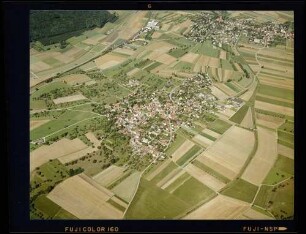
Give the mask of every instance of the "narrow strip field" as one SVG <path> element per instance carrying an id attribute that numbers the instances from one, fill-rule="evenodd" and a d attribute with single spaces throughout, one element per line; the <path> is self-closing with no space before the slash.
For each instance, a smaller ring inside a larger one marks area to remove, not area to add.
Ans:
<path id="1" fill-rule="evenodd" d="M 256 185 L 260 185 L 263 181 L 269 172 L 273 165 L 277 157 L 277 138 L 276 133 L 261 127 L 257 127 L 258 137 L 258 147 L 256 153 L 248 165 L 241 178 L 251 183 Z"/>

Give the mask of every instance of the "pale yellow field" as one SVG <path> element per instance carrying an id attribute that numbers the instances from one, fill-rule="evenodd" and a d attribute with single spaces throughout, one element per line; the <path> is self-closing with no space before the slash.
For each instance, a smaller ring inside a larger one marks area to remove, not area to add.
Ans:
<path id="1" fill-rule="evenodd" d="M 158 75 L 159 75 L 161 71 L 162 72 L 166 69 L 167 69 L 169 65 L 163 64 L 160 65 L 149 72 L 154 73 Z M 169 78 L 169 76 L 166 77 Z"/>
<path id="2" fill-rule="evenodd" d="M 228 98 L 229 96 L 219 89 L 213 85 L 213 86 L 210 87 L 211 90 L 213 95 L 219 99 L 220 100 L 224 100 Z"/>
<path id="3" fill-rule="evenodd" d="M 85 74 L 70 74 L 72 75 L 68 75 L 61 78 L 59 79 L 65 82 L 70 85 L 73 85 L 85 83 L 91 80 L 92 79 Z"/>
<path id="4" fill-rule="evenodd" d="M 236 93 L 231 89 L 225 85 L 221 83 L 215 83 L 214 85 L 226 94 L 230 96 L 234 96 Z"/>
<path id="5" fill-rule="evenodd" d="M 266 56 L 264 55 L 271 56 L 275 57 L 275 59 L 280 58 L 284 58 L 293 62 L 294 58 L 293 53 L 290 51 L 282 50 L 275 48 L 267 48 L 263 50 L 260 50 L 259 54 L 257 55 Z"/>
<path id="6" fill-rule="evenodd" d="M 190 52 L 186 54 L 181 57 L 180 60 L 185 62 L 194 63 L 197 58 L 198 58 L 199 54 L 194 53 Z"/>
<path id="7" fill-rule="evenodd" d="M 207 134 L 213 137 L 218 138 L 219 138 L 220 134 L 211 130 L 207 128 L 202 131 L 202 132 Z"/>
<path id="8" fill-rule="evenodd" d="M 222 59 L 226 59 L 226 55 L 227 55 L 226 51 L 222 50 L 221 49 L 219 58 Z"/>
<path id="9" fill-rule="evenodd" d="M 226 177 L 231 179 L 235 178 L 236 174 L 236 173 L 229 168 L 226 167 L 219 163 L 218 163 L 210 158 L 205 156 L 204 154 L 200 154 L 196 159 L 202 163 L 218 172 Z"/>
<path id="10" fill-rule="evenodd" d="M 107 54 L 102 56 L 96 59 L 95 62 L 98 68 L 102 69 L 106 69 L 108 68 L 119 64 L 126 60 L 127 59 L 118 55 L 114 55 L 114 54 L 109 53 Z"/>
<path id="11" fill-rule="evenodd" d="M 113 182 L 121 177 L 121 175 L 123 175 L 125 168 L 123 167 L 119 167 L 115 165 L 111 165 L 111 166 L 94 176 L 93 179 L 103 186 L 107 186 Z"/>
<path id="12" fill-rule="evenodd" d="M 265 121 L 274 123 L 278 127 L 284 123 L 284 119 L 276 117 L 269 115 L 262 114 L 260 113 L 256 113 L 256 117 L 257 121 L 260 120 L 265 120 Z"/>
<path id="13" fill-rule="evenodd" d="M 288 147 L 280 144 L 278 144 L 277 147 L 278 153 L 289 158 L 294 159 L 294 149 Z"/>
<path id="14" fill-rule="evenodd" d="M 135 68 L 133 69 L 127 73 L 127 76 L 132 76 L 134 75 L 139 71 L 141 70 L 139 68 Z"/>
<path id="15" fill-rule="evenodd" d="M 233 70 L 226 70 L 218 68 L 218 70 L 222 70 L 220 71 L 221 73 L 222 81 L 225 82 L 231 78 L 233 76 L 234 72 Z"/>
<path id="16" fill-rule="evenodd" d="M 294 116 L 294 110 L 292 108 L 286 107 L 281 106 L 264 102 L 255 100 L 255 108 L 264 110 L 269 111 L 270 111 L 287 115 L 292 116 Z"/>
<path id="17" fill-rule="evenodd" d="M 277 100 L 284 102 L 290 103 L 294 103 L 294 101 L 292 100 L 287 99 L 283 98 L 281 98 L 273 96 L 266 95 L 258 93 L 259 94 L 255 94 L 257 95 L 255 96 L 266 97 L 270 99 Z"/>
<path id="18" fill-rule="evenodd" d="M 257 73 L 259 71 L 260 67 L 260 65 L 249 64 L 250 68 L 255 72 L 253 73 Z"/>
<path id="19" fill-rule="evenodd" d="M 195 144 L 191 141 L 187 139 L 171 156 L 172 156 L 172 160 L 176 162 L 178 160 L 194 146 Z"/>
<path id="20" fill-rule="evenodd" d="M 131 56 L 135 54 L 135 51 L 131 49 L 123 48 L 117 48 L 113 51 L 115 52 L 122 53 L 120 54 L 130 55 Z"/>
<path id="21" fill-rule="evenodd" d="M 38 72 L 52 68 L 51 67 L 51 66 L 44 62 L 40 61 L 30 64 L 30 70 L 34 72 Z"/>
<path id="22" fill-rule="evenodd" d="M 62 207 L 66 210 L 80 219 L 119 219 L 123 218 L 123 212 L 106 202 L 110 199 L 110 196 L 99 185 L 90 183 L 79 175 L 76 175 L 64 181 L 58 185 L 49 193 L 47 197 L 57 204 Z"/>
<path id="23" fill-rule="evenodd" d="M 243 72 L 243 71 L 239 65 L 238 63 L 233 63 L 235 67 L 239 72 Z"/>
<path id="24" fill-rule="evenodd" d="M 220 109 L 218 112 L 225 116 L 225 117 L 229 118 L 235 114 L 236 112 L 230 109 L 227 108 L 222 111 Z"/>
<path id="25" fill-rule="evenodd" d="M 87 99 L 86 97 L 81 94 L 76 94 L 78 95 L 73 95 L 64 97 L 60 97 L 60 98 L 53 99 L 53 101 L 55 104 L 59 104 L 64 103 L 77 101 Z"/>
<path id="26" fill-rule="evenodd" d="M 286 78 L 291 79 L 294 77 L 294 73 L 292 68 L 286 67 L 279 65 L 277 66 L 273 64 L 267 63 L 263 66 L 268 69 L 270 70 L 266 70 L 272 75 L 276 76 L 281 76 Z M 274 69 L 276 70 L 271 70 Z"/>
<path id="27" fill-rule="evenodd" d="M 150 43 L 149 43 L 146 48 L 146 50 L 159 51 L 161 51 L 163 53 L 167 53 L 170 49 L 175 48 L 176 48 L 176 46 L 164 41 L 154 41 Z"/>
<path id="28" fill-rule="evenodd" d="M 165 31 L 169 31 L 167 30 L 169 29 L 171 25 L 169 24 L 162 24 L 162 26 L 161 30 Z"/>
<path id="29" fill-rule="evenodd" d="M 94 80 L 92 80 L 85 83 L 86 86 L 90 86 L 95 84 L 98 83 Z"/>
<path id="30" fill-rule="evenodd" d="M 192 139 L 192 140 L 201 145 L 205 147 L 207 147 L 213 143 L 213 141 L 203 136 L 198 134 L 199 135 L 195 135 Z"/>
<path id="31" fill-rule="evenodd" d="M 93 142 L 94 147 L 96 147 L 96 148 L 101 145 L 101 143 L 95 136 L 92 132 L 89 132 L 85 134 L 85 135 L 92 144 Z"/>
<path id="32" fill-rule="evenodd" d="M 191 26 L 192 22 L 192 21 L 188 19 L 188 20 L 185 21 L 181 23 L 174 26 L 171 30 L 171 31 L 178 32 L 182 29 L 186 27 L 187 28 Z"/>
<path id="33" fill-rule="evenodd" d="M 176 58 L 172 56 L 165 53 L 161 55 L 156 58 L 155 59 L 155 60 L 164 64 L 169 65 L 177 60 L 176 59 Z"/>
<path id="34" fill-rule="evenodd" d="M 62 156 L 59 158 L 58 159 L 61 163 L 65 164 L 65 163 L 73 161 L 78 159 L 82 157 L 95 151 L 96 151 L 96 149 L 91 147 L 87 147 L 86 149 L 83 149 L 73 153 L 63 156 Z"/>
<path id="35" fill-rule="evenodd" d="M 210 57 L 208 58 L 210 58 L 208 64 L 207 65 L 214 68 L 219 68 L 220 66 L 220 60 L 218 58 Z"/>
<path id="36" fill-rule="evenodd" d="M 204 55 L 201 55 L 194 66 L 193 70 L 194 72 L 198 72 L 205 71 L 205 63 L 204 65 L 205 60 L 204 62 L 205 58 L 202 56 Z"/>
<path id="37" fill-rule="evenodd" d="M 54 159 L 62 157 L 62 156 L 71 154 L 87 148 L 87 145 L 86 145 L 79 139 L 78 138 L 71 140 L 64 138 L 62 138 L 62 139 L 48 146 L 43 145 L 37 149 L 30 153 L 30 171 L 32 171 L 37 167 L 38 167 L 47 162 L 51 159 Z"/>
<path id="38" fill-rule="evenodd" d="M 30 131 L 46 123 L 50 121 L 51 120 L 48 119 L 44 120 L 30 120 Z"/>
<path id="39" fill-rule="evenodd" d="M 82 41 L 83 43 L 91 45 L 97 45 L 99 42 L 100 41 L 106 37 L 106 35 L 104 34 L 100 34 L 93 36 L 87 39 Z"/>
<path id="40" fill-rule="evenodd" d="M 30 49 L 30 54 L 31 56 L 39 53 L 38 51 L 33 48 Z"/>
<path id="41" fill-rule="evenodd" d="M 74 57 L 74 56 L 82 51 L 83 51 L 83 49 L 78 47 L 73 47 L 73 48 L 61 54 L 64 55 L 66 56 L 64 57 Z"/>
<path id="42" fill-rule="evenodd" d="M 154 170 L 150 172 L 149 173 L 146 177 L 147 180 L 151 180 L 157 175 L 165 168 L 171 163 L 171 160 L 167 160 L 163 162 L 159 167 Z"/>
<path id="43" fill-rule="evenodd" d="M 131 16 L 124 24 L 119 32 L 119 38 L 127 40 L 133 37 L 144 25 L 142 19 L 144 19 L 147 13 L 147 11 L 138 11 L 135 13 L 131 14 Z"/>
<path id="44" fill-rule="evenodd" d="M 242 127 L 249 128 L 253 128 L 253 120 L 251 108 L 249 108 L 244 118 L 240 124 Z"/>
<path id="45" fill-rule="evenodd" d="M 255 141 L 255 137 L 253 132 L 234 126 L 233 126 L 225 132 L 215 143 L 208 148 L 201 154 L 196 158 L 202 163 L 207 164 L 209 160 L 213 162 L 207 165 L 221 174 L 231 179 L 233 179 L 240 171 L 252 150 L 254 146 Z M 222 169 L 226 168 L 227 170 Z"/>
<path id="46" fill-rule="evenodd" d="M 255 83 L 254 81 L 250 87 L 249 87 L 248 91 L 247 91 L 243 94 L 239 97 L 245 101 L 249 101 L 249 100 L 252 96 L 253 95 L 257 85 L 257 81 L 255 81 Z"/>
<path id="47" fill-rule="evenodd" d="M 163 33 L 157 32 L 156 31 L 152 34 L 152 38 L 155 39 L 159 38 L 162 34 Z"/>
<path id="48" fill-rule="evenodd" d="M 218 195 L 217 197 L 211 200 L 198 208 L 183 218 L 184 219 L 214 219 L 221 220 L 234 219 L 242 214 L 249 208 L 249 204 L 245 202 L 228 197 L 222 195 Z"/>
<path id="49" fill-rule="evenodd" d="M 216 191 L 220 190 L 222 188 L 225 186 L 225 183 L 224 183 L 212 176 L 206 172 L 195 166 L 192 164 L 190 163 L 183 169 L 196 179 L 213 190 Z"/>
<path id="50" fill-rule="evenodd" d="M 80 51 L 72 56 L 69 56 L 63 53 L 59 53 L 59 54 L 52 56 L 56 59 L 65 64 L 68 63 L 72 62 L 74 60 L 78 57 L 85 53 L 85 51 L 81 49 Z"/>
<path id="51" fill-rule="evenodd" d="M 254 156 L 243 173 L 241 178 L 249 182 L 258 186 L 262 183 L 268 173 L 273 166 L 277 158 L 277 137 L 276 133 L 272 131 L 258 126 L 257 128 L 258 136 L 258 147 L 256 152 Z"/>
<path id="52" fill-rule="evenodd" d="M 248 219 L 257 220 L 268 220 L 273 219 L 273 218 L 257 211 L 251 208 L 250 208 L 244 212 L 243 215 L 244 216 L 248 218 Z"/>
<path id="53" fill-rule="evenodd" d="M 282 79 L 277 80 L 272 78 L 269 78 L 266 76 L 262 77 L 259 77 L 260 83 L 262 84 L 269 85 L 275 87 L 282 88 L 286 89 L 293 90 L 294 88 L 293 80 L 287 79 Z"/>

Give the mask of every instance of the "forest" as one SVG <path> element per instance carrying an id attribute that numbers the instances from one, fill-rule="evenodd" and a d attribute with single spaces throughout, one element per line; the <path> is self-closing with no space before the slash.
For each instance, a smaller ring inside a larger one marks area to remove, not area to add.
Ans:
<path id="1" fill-rule="evenodd" d="M 105 10 L 81 10 L 77 11 L 73 10 L 46 10 L 42 11 L 41 10 L 37 11 L 30 11 L 30 42 L 39 41 L 44 45 L 48 45 L 64 41 L 73 36 L 78 36 L 83 32 L 89 29 L 96 27 L 102 27 L 108 22 L 114 22 L 117 18 L 117 16 Z"/>

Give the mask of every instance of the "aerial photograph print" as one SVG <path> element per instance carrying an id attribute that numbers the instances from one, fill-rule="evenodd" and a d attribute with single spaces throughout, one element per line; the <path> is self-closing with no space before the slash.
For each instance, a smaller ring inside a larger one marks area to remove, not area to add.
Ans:
<path id="1" fill-rule="evenodd" d="M 294 57 L 294 11 L 205 10 L 29 10 L 29 103 L 30 129 L 29 156 L 29 220 L 249 220 L 293 220 L 294 216 Z"/>

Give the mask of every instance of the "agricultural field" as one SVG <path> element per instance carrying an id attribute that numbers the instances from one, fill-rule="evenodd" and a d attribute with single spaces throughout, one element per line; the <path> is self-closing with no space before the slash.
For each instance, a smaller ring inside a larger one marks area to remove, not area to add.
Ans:
<path id="1" fill-rule="evenodd" d="M 261 184 L 265 178 L 272 167 L 277 157 L 277 147 L 276 134 L 270 130 L 262 128 L 263 127 L 258 127 L 258 143 L 257 150 L 244 172 L 241 178 L 257 186 Z"/>
<path id="2" fill-rule="evenodd" d="M 239 219 L 289 219 L 293 217 L 295 129 L 294 118 L 294 20 L 292 12 L 262 11 L 168 11 L 122 10 L 100 11 L 93 13 L 68 11 L 70 17 L 45 11 L 39 11 L 54 27 L 31 28 L 30 57 L 29 135 L 30 139 L 30 215 L 31 219 L 180 219 Z M 31 22 L 32 26 L 41 22 Z"/>

